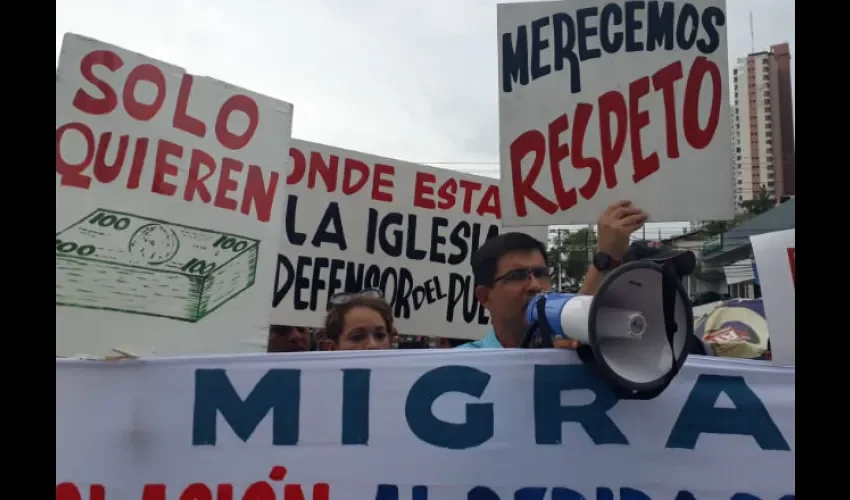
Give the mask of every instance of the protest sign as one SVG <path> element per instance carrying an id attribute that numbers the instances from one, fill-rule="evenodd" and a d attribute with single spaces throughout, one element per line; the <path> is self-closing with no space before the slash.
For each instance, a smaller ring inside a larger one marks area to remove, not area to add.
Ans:
<path id="1" fill-rule="evenodd" d="M 784 365 L 795 365 L 795 359 L 795 229 L 791 229 L 758 235 L 750 237 L 756 264 L 759 270 L 760 285 L 768 327 L 773 362 Z"/>
<path id="2" fill-rule="evenodd" d="M 338 292 L 356 292 L 366 288 L 380 288 L 393 308 L 400 333 L 474 339 L 481 338 L 486 332 L 489 318 L 475 297 L 470 262 L 471 254 L 487 239 L 499 233 L 501 209 L 498 180 L 404 162 L 293 139 L 287 180 L 286 217 L 275 279 L 273 323 L 306 326 L 321 326 L 326 312 L 329 297 Z M 526 232 L 546 244 L 548 227 L 511 228 Z"/>
<path id="3" fill-rule="evenodd" d="M 121 361 L 56 360 L 56 500 L 427 500 L 713 499 L 794 499 L 795 490 L 795 370 L 762 362 L 691 357 L 670 387 L 655 400 L 617 400 L 604 382 L 579 362 L 574 352 L 555 350 L 492 350 L 488 351 L 409 351 L 310 353 Z"/>
<path id="4" fill-rule="evenodd" d="M 633 201 L 655 221 L 712 220 L 731 219 L 734 211 L 725 0 L 708 0 L 696 3 L 660 1 L 634 2 L 625 1 L 576 0 L 554 2 L 506 3 L 498 5 L 501 182 L 505 225 L 594 223 L 607 206 L 620 198 Z"/>
<path id="5" fill-rule="evenodd" d="M 56 97 L 56 275 L 57 355 L 107 355 L 114 349 L 141 354 L 211 353 L 256 350 L 240 341 L 268 328 L 270 309 L 267 298 L 273 287 L 273 268 L 283 220 L 284 183 L 281 178 L 291 135 L 292 105 L 206 77 L 190 75 L 181 68 L 91 39 L 69 33 L 64 39 L 57 74 Z"/>

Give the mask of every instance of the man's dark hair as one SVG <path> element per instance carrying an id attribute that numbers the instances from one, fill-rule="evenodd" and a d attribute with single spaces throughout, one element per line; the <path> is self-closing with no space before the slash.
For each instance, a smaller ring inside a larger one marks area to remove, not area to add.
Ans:
<path id="1" fill-rule="evenodd" d="M 499 260 L 507 254 L 517 252 L 528 252 L 539 251 L 548 266 L 548 258 L 546 248 L 541 242 L 525 233 L 515 232 L 501 234 L 486 241 L 471 257 L 471 263 L 476 284 L 481 285 L 493 285 Z"/>

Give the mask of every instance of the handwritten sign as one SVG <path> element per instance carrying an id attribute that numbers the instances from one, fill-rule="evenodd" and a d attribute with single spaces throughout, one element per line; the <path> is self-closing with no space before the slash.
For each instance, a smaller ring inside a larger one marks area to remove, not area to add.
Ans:
<path id="1" fill-rule="evenodd" d="M 114 349 L 145 354 L 174 354 L 253 350 L 240 341 L 267 329 L 270 310 L 267 299 L 274 280 L 266 270 L 273 268 L 283 220 L 284 183 L 280 177 L 289 147 L 293 106 L 207 77 L 194 76 L 177 67 L 85 37 L 69 34 L 64 39 L 56 81 L 56 275 L 57 355 L 108 355 Z"/>
<path id="2" fill-rule="evenodd" d="M 762 295 L 771 343 L 772 358 L 774 362 L 785 365 L 795 365 L 795 327 L 796 323 L 795 306 L 795 228 L 750 237 L 756 264 L 758 268 Z"/>
<path id="3" fill-rule="evenodd" d="M 501 203 L 498 182 L 494 179 L 398 161 L 293 139 L 287 180 L 286 218 L 276 273 L 273 323 L 320 326 L 327 310 L 328 300 L 334 293 L 345 291 L 354 292 L 367 288 L 381 288 L 392 307 L 401 333 L 476 339 L 486 334 L 489 318 L 475 298 L 470 256 L 484 241 L 500 232 Z M 547 227 L 511 228 L 526 232 L 546 243 Z"/>
<path id="4" fill-rule="evenodd" d="M 573 352 L 497 350 L 486 352 L 426 350 L 364 353 L 315 353 L 105 362 L 56 360 L 56 500 L 156 500 L 178 498 L 233 500 L 396 500 L 425 499 L 520 500 L 600 498 L 669 499 L 793 498 L 795 491 L 795 370 L 761 362 L 692 357 L 663 396 L 650 401 L 618 401 L 602 380 L 581 364 Z"/>
<path id="5" fill-rule="evenodd" d="M 730 140 L 729 93 L 725 0 L 709 0 L 697 3 L 659 1 L 637 2 L 622 1 L 578 0 L 553 2 L 503 3 L 498 5 L 500 152 L 505 225 L 547 225 L 595 222 L 602 211 L 616 199 L 631 199 L 656 221 L 729 219 L 733 216 L 734 202 Z"/>

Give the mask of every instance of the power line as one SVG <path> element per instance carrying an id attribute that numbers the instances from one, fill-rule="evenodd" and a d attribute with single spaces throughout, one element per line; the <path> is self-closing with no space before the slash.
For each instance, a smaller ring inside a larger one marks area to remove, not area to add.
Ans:
<path id="1" fill-rule="evenodd" d="M 488 162 L 466 161 L 439 161 L 435 162 L 423 161 L 411 161 L 408 163 L 412 163 L 426 165 L 479 165 L 500 166 L 500 162 Z"/>

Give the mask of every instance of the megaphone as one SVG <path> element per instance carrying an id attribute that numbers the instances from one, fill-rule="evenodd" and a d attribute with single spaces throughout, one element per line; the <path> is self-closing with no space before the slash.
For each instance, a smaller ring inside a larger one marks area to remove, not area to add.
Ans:
<path id="1" fill-rule="evenodd" d="M 565 293 L 543 293 L 534 297 L 527 307 L 526 316 L 529 329 L 525 344 L 535 337 L 545 346 L 551 346 L 551 338 L 571 338 L 581 343 L 578 352 L 583 362 L 593 365 L 619 396 L 625 399 L 652 399 L 667 387 L 685 362 L 688 352 L 689 338 L 693 336 L 694 324 L 691 302 L 675 269 L 653 261 L 636 261 L 625 264 L 610 272 L 594 296 Z"/>

